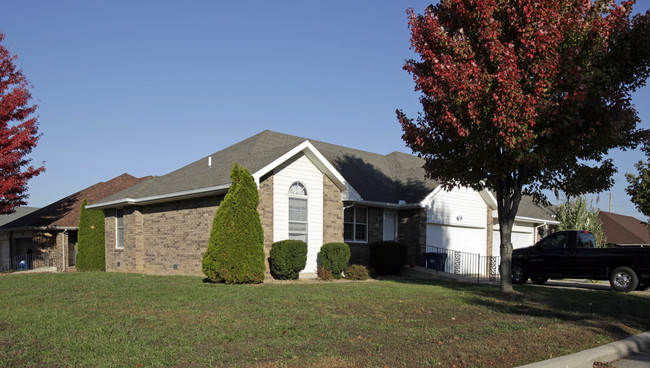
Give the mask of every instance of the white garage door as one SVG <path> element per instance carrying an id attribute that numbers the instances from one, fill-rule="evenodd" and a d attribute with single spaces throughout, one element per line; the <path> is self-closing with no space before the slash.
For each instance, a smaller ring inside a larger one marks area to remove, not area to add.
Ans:
<path id="1" fill-rule="evenodd" d="M 533 234 L 530 232 L 521 232 L 513 231 L 511 234 L 511 241 L 513 245 L 513 249 L 523 248 L 528 246 L 533 245 Z M 493 233 L 493 256 L 500 256 L 500 249 L 499 251 L 500 243 L 500 234 L 497 228 Z"/>
<path id="2" fill-rule="evenodd" d="M 486 255 L 486 238 L 485 229 L 461 227 L 457 227 L 435 224 L 427 224 L 427 235 L 426 244 L 430 246 L 455 250 L 470 253 Z"/>

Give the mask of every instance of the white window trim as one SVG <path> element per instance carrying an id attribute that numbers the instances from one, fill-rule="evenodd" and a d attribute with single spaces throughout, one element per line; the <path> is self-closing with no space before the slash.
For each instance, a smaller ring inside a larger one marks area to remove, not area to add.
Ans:
<path id="1" fill-rule="evenodd" d="M 287 192 L 288 198 L 293 198 L 298 199 L 305 200 L 306 204 L 306 221 L 291 221 L 289 214 L 290 201 L 287 201 L 287 206 L 288 229 L 288 234 L 289 240 L 291 237 L 291 223 L 298 223 L 306 225 L 306 230 L 304 234 L 307 244 L 309 239 L 309 192 L 306 185 L 299 181 L 294 181 L 290 186 Z M 305 191 L 305 195 L 297 195 L 291 193 L 291 188 L 298 183 Z M 302 233 L 298 235 L 303 235 Z"/>
<path id="2" fill-rule="evenodd" d="M 368 243 L 368 239 L 369 217 L 369 208 L 361 206 L 353 206 L 351 207 L 353 215 L 353 222 L 345 222 L 345 215 L 344 218 L 344 224 L 352 224 L 352 233 L 353 239 L 345 239 L 344 237 L 344 242 L 361 243 L 361 244 Z M 356 219 L 357 215 L 356 208 L 362 208 L 366 210 L 366 223 L 357 223 Z M 357 240 L 357 224 L 365 224 L 365 240 Z"/>

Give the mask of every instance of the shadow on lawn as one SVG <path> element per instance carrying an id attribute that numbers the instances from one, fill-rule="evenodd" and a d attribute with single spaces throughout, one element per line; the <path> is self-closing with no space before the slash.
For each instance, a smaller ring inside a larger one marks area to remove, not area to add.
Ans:
<path id="1" fill-rule="evenodd" d="M 532 286 L 533 285 L 515 287 L 519 294 L 513 296 L 500 294 L 498 286 L 449 281 L 397 278 L 393 281 L 408 284 L 430 285 L 460 292 L 457 297 L 469 304 L 490 308 L 495 312 L 511 315 L 528 316 L 573 323 L 609 335 L 613 334 L 621 338 L 629 336 L 630 332 L 624 328 L 646 331 L 650 329 L 650 320 L 647 316 L 647 307 L 649 300 L 646 293 L 642 294 L 631 293 L 627 294 L 591 288 L 587 290 Z"/>

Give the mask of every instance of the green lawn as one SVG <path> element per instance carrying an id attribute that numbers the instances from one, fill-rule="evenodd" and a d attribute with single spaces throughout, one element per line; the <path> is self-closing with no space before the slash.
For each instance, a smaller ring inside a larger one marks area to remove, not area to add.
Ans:
<path id="1" fill-rule="evenodd" d="M 509 367 L 567 354 L 649 330 L 649 293 L 624 294 L 611 292 L 524 286 L 516 288 L 523 296 L 514 299 L 499 297 L 496 286 L 411 280 L 357 282 L 264 284 L 239 286 L 207 284 L 197 277 L 171 277 L 110 273 L 0 275 L 0 366 L 57 367 L 167 366 L 186 367 L 214 366 L 257 367 Z"/>

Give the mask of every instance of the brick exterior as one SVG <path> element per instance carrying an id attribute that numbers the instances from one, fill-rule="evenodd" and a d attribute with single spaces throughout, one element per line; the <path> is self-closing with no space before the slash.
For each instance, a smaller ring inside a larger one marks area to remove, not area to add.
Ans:
<path id="1" fill-rule="evenodd" d="M 341 190 L 332 182 L 330 178 L 323 174 L 323 244 L 334 242 L 343 242 L 343 203 L 341 199 Z"/>
<path id="2" fill-rule="evenodd" d="M 493 230 L 494 226 L 493 213 L 493 209 L 487 204 L 487 213 L 486 226 L 487 232 L 486 230 L 487 235 L 486 253 L 487 256 L 492 256 L 494 247 L 493 242 Z"/>
<path id="3" fill-rule="evenodd" d="M 105 210 L 106 254 L 106 271 L 131 272 L 165 275 L 202 275 L 201 266 L 203 254 L 206 250 L 214 216 L 223 196 L 216 196 L 138 207 L 124 207 L 124 249 L 116 249 L 115 244 L 115 210 Z"/>
<path id="4" fill-rule="evenodd" d="M 398 225 L 398 241 L 408 245 L 408 262 L 413 264 L 424 265 L 424 260 L 422 256 L 426 249 L 426 209 L 422 208 L 420 209 L 404 210 L 399 212 L 398 216 L 399 220 Z"/>
<path id="5" fill-rule="evenodd" d="M 258 210 L 264 235 L 265 272 L 265 279 L 270 280 L 271 278 L 269 262 L 270 252 L 273 242 L 273 228 L 274 224 L 273 219 L 273 175 L 268 175 L 260 178 L 259 191 L 259 199 Z"/>

